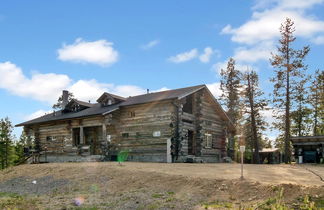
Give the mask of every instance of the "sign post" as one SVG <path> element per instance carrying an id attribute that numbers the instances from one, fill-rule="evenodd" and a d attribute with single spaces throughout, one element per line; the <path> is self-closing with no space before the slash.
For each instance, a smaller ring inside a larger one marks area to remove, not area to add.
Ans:
<path id="1" fill-rule="evenodd" d="M 245 148 L 245 146 L 240 146 L 241 158 L 241 179 L 243 179 L 243 163 Z"/>

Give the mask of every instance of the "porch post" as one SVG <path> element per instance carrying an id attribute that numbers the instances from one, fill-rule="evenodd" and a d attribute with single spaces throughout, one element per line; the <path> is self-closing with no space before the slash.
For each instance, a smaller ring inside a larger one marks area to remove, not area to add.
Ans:
<path id="1" fill-rule="evenodd" d="M 83 126 L 80 126 L 80 144 L 83 145 L 84 143 L 84 135 Z"/>

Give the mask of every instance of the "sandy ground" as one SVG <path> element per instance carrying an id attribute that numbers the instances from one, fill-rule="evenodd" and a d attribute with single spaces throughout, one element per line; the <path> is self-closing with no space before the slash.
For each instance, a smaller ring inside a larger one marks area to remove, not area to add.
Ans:
<path id="1" fill-rule="evenodd" d="M 324 203 L 324 183 L 321 179 L 324 175 L 324 166 L 302 165 L 244 165 L 244 172 L 245 180 L 240 180 L 240 164 L 185 164 L 143 163 L 127 162 L 120 165 L 115 162 L 89 162 L 87 163 L 60 163 L 29 165 L 23 165 L 0 171 L 0 205 L 7 202 L 10 208 L 22 206 L 21 209 L 75 209 L 75 198 L 84 199 L 83 207 L 91 209 L 205 209 L 205 203 L 223 207 L 229 204 L 234 210 L 244 206 L 256 206 L 277 195 L 282 188 L 284 199 L 291 207 L 296 207 L 306 194 Z M 17 203 L 7 197 L 8 192 L 25 196 L 18 199 Z M 23 203 L 24 199 L 33 205 L 29 208 Z M 32 184 L 33 180 L 38 184 Z"/>
<path id="2" fill-rule="evenodd" d="M 309 186 L 313 185 L 317 186 L 320 185 L 324 185 L 324 182 L 317 176 L 321 176 L 324 180 L 324 167 L 309 165 L 261 165 L 245 164 L 243 168 L 243 174 L 246 180 L 258 182 L 266 184 L 293 184 Z M 169 164 L 147 163 L 134 163 L 128 162 L 124 163 L 126 170 L 152 172 L 162 173 L 170 175 L 180 175 L 195 178 L 220 179 L 225 179 L 230 180 L 240 178 L 241 174 L 241 164 L 189 164 L 185 163 Z M 316 172 L 316 175 L 310 171 Z"/>

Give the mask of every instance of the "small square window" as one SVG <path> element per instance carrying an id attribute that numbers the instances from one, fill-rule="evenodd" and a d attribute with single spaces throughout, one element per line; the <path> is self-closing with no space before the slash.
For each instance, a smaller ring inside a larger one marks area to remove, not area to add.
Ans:
<path id="1" fill-rule="evenodd" d="M 132 111 L 128 112 L 128 117 L 132 118 L 135 117 L 135 111 Z"/>
<path id="2" fill-rule="evenodd" d="M 161 131 L 154 131 L 153 133 L 153 137 L 160 137 L 161 135 Z"/>
<path id="3" fill-rule="evenodd" d="M 136 132 L 136 136 L 137 138 L 141 136 L 140 132 Z"/>
<path id="4" fill-rule="evenodd" d="M 129 137 L 129 133 L 122 133 L 122 137 L 124 138 L 128 138 Z"/>

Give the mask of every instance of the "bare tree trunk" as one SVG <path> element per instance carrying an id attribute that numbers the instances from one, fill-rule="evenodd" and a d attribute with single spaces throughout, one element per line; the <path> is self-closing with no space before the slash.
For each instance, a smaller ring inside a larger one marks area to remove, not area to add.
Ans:
<path id="1" fill-rule="evenodd" d="M 289 78 L 290 74 L 289 53 L 289 50 L 287 50 L 287 59 L 286 82 L 286 97 L 285 116 L 285 163 L 289 163 L 290 161 L 290 139 L 290 82 Z M 288 45 L 287 48 L 288 49 L 289 49 Z"/>
<path id="2" fill-rule="evenodd" d="M 249 97 L 249 101 L 251 113 L 251 124 L 253 143 L 254 148 L 253 157 L 253 163 L 255 163 L 259 164 L 260 162 L 259 149 L 259 145 L 257 133 L 257 127 L 255 117 L 254 103 L 254 99 L 253 94 L 254 94 L 253 83 L 251 86 L 251 78 L 249 74 L 248 76 L 248 81 Z"/>

